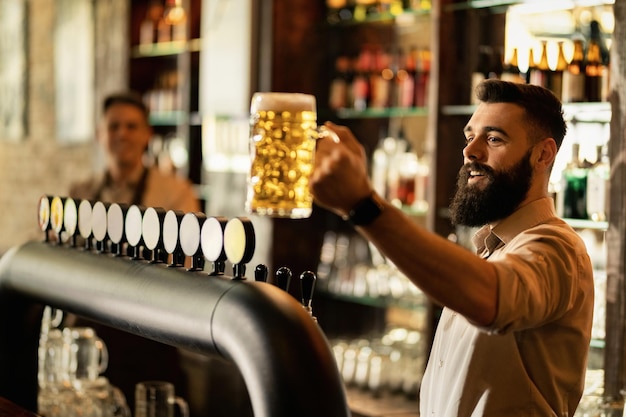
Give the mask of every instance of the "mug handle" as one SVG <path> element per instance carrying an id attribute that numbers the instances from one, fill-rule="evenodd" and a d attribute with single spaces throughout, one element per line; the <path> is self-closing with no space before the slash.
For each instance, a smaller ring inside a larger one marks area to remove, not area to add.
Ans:
<path id="1" fill-rule="evenodd" d="M 99 374 L 102 374 L 107 369 L 109 356 L 108 355 L 108 350 L 105 343 L 101 338 L 97 337 L 95 341 L 96 348 L 97 348 L 100 354 L 99 367 Z"/>
<path id="2" fill-rule="evenodd" d="M 187 403 L 183 398 L 179 397 L 175 397 L 174 399 L 175 403 L 178 407 L 180 412 L 180 417 L 189 417 L 189 408 Z"/>
<path id="3" fill-rule="evenodd" d="M 324 138 L 329 137 L 336 143 L 340 143 L 340 139 L 338 135 L 334 132 L 324 125 L 322 125 L 317 128 L 318 134 L 316 139 L 320 139 Z"/>

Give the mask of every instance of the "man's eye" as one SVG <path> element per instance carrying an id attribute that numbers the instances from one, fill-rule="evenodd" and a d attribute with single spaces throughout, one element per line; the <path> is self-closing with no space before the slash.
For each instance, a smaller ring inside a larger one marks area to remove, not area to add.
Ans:
<path id="1" fill-rule="evenodd" d="M 465 146 L 469 145 L 473 140 L 475 138 L 471 137 L 466 137 L 465 140 Z"/>
<path id="2" fill-rule="evenodd" d="M 489 136 L 488 139 L 489 142 L 500 142 L 500 138 L 495 136 Z"/>

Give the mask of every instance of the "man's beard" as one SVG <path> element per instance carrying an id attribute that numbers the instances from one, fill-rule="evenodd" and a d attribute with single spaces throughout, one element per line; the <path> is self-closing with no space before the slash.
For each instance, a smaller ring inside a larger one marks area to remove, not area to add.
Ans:
<path id="1" fill-rule="evenodd" d="M 478 227 L 507 217 L 515 211 L 526 197 L 531 184 L 532 170 L 530 163 L 530 150 L 517 164 L 506 170 L 497 172 L 490 167 L 476 162 L 465 164 L 459 171 L 457 183 L 457 190 L 450 206 L 451 220 L 454 225 L 462 225 L 472 227 Z M 480 171 L 489 181 L 484 190 L 478 185 L 469 185 L 470 170 Z"/>

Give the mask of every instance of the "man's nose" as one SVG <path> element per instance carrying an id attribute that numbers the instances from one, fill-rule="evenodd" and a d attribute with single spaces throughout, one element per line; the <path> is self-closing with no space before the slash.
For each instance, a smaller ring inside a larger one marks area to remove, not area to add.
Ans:
<path id="1" fill-rule="evenodd" d="M 469 161 L 479 161 L 484 157 L 485 153 L 483 148 L 480 144 L 480 140 L 476 138 L 471 141 L 467 143 L 463 150 L 463 156 L 466 162 Z"/>

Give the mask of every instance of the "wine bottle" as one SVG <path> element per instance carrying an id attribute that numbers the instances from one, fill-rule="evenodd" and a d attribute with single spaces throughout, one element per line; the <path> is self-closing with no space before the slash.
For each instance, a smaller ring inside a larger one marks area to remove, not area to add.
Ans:
<path id="1" fill-rule="evenodd" d="M 594 20 L 590 22 L 590 30 L 589 39 L 586 57 L 586 63 L 585 72 L 586 76 L 585 85 L 585 92 L 587 101 L 593 102 L 600 101 L 606 101 L 608 93 L 608 75 L 609 53 L 601 34 L 598 22 Z"/>
<path id="2" fill-rule="evenodd" d="M 566 218 L 575 219 L 588 219 L 586 207 L 587 203 L 587 178 L 590 164 L 586 161 L 580 161 L 580 144 L 575 142 L 572 146 L 572 156 L 569 162 L 563 171 L 562 176 L 563 181 L 562 186 L 562 216 Z"/>
<path id="3" fill-rule="evenodd" d="M 563 47 L 563 42 L 558 42 L 558 50 L 557 61 L 554 70 L 549 73 L 549 87 L 552 92 L 561 100 L 563 95 L 562 93 L 563 89 L 563 75 L 567 68 L 568 64 L 564 54 Z"/>
<path id="4" fill-rule="evenodd" d="M 597 102 L 602 101 L 602 88 L 603 82 L 602 77 L 606 75 L 605 68 L 601 60 L 600 45 L 596 40 L 590 39 L 588 43 L 585 66 L 585 97 L 587 102 Z"/>
<path id="5" fill-rule="evenodd" d="M 538 62 L 534 62 L 534 53 L 532 47 L 530 51 L 528 83 L 547 88 L 549 88 L 549 80 L 550 70 L 547 55 L 547 42 L 543 40 L 541 48 L 541 54 Z"/>
<path id="6" fill-rule="evenodd" d="M 408 54 L 403 54 L 401 50 L 398 57 L 399 67 L 396 73 L 396 106 L 402 108 L 414 107 L 416 67 L 416 48 L 413 46 Z"/>
<path id="7" fill-rule="evenodd" d="M 518 54 L 518 49 L 513 47 L 511 57 L 508 61 L 504 63 L 501 78 L 504 81 L 519 83 L 525 83 L 525 78 L 523 77 L 519 67 Z"/>
<path id="8" fill-rule="evenodd" d="M 610 169 L 607 145 L 599 145 L 597 148 L 597 161 L 590 167 L 587 178 L 587 191 L 586 208 L 589 218 L 594 221 L 607 221 L 607 212 L 606 212 L 610 174 Z"/>
<path id="9" fill-rule="evenodd" d="M 335 61 L 335 69 L 329 92 L 329 106 L 333 111 L 347 107 L 349 98 L 348 91 L 350 81 L 349 78 L 349 71 L 350 61 L 347 56 L 338 56 Z"/>
<path id="10" fill-rule="evenodd" d="M 584 41 L 579 38 L 578 39 L 574 39 L 573 44 L 574 49 L 572 58 L 567 67 L 563 72 L 562 99 L 563 102 L 582 102 L 585 98 L 585 79 L 584 56 Z"/>
<path id="11" fill-rule="evenodd" d="M 490 66 L 492 51 L 491 47 L 483 45 L 479 46 L 479 52 L 477 64 L 472 73 L 471 80 L 470 103 L 473 104 L 479 104 L 475 94 L 476 87 L 483 81 L 489 77 Z"/>
<path id="12" fill-rule="evenodd" d="M 415 107 L 425 107 L 428 103 L 431 60 L 431 51 L 426 48 L 418 49 L 418 57 L 415 78 Z"/>

